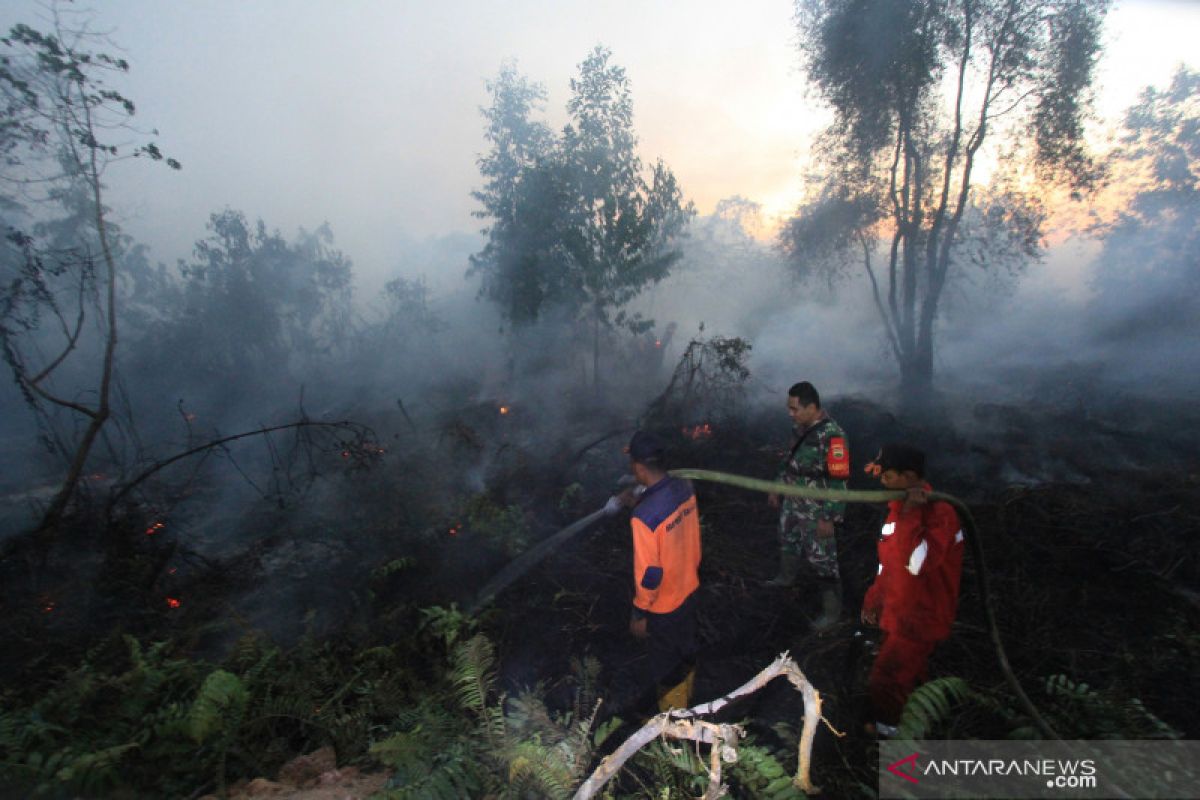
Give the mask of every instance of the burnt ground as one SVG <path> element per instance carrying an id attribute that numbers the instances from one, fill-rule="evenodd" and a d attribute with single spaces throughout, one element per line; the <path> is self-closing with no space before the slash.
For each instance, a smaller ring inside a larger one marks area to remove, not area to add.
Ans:
<path id="1" fill-rule="evenodd" d="M 1200 523 L 1200 482 L 1186 410 L 1142 420 L 1132 429 L 1101 415 L 986 405 L 972 408 L 968 426 L 941 415 L 934 424 L 907 423 L 863 400 L 830 405 L 850 435 L 856 468 L 864 463 L 884 439 L 907 439 L 929 449 L 934 488 L 961 496 L 971 504 L 985 551 L 996 613 L 1012 667 L 1035 704 L 1065 738 L 1140 738 L 1164 735 L 1157 719 L 1188 739 L 1200 736 L 1194 677 L 1200 670 L 1200 567 L 1196 556 Z M 855 784 L 875 785 L 874 744 L 858 732 L 872 633 L 857 626 L 857 608 L 875 570 L 875 536 L 884 513 L 882 506 L 852 505 L 838 535 L 846 611 L 841 624 L 818 634 L 809 625 L 820 609 L 812 580 L 786 591 L 763 586 L 776 567 L 775 515 L 761 495 L 712 483 L 697 485 L 705 548 L 701 574 L 701 651 L 694 702 L 710 700 L 739 686 L 787 649 L 824 698 L 824 715 L 845 737 L 819 732 L 813 774 L 835 797 L 859 792 Z M 603 665 L 601 693 L 616 691 L 643 656 L 626 631 L 632 588 L 628 523 L 620 518 L 605 522 L 561 548 L 500 596 L 484 620 L 501 656 L 502 677 L 510 692 L 540 681 L 564 690 L 570 659 L 591 655 Z M 977 563 L 967 552 L 958 618 L 951 638 L 939 646 L 931 662 L 930 677 L 961 676 L 985 699 L 961 707 L 932 735 L 950 738 L 1003 738 L 1029 726 L 1004 684 L 983 612 Z M 718 427 L 710 439 L 676 439 L 674 464 L 766 477 L 773 474 L 787 420 L 766 419 Z M 726 717 L 746 721 L 753 737 L 785 754 L 794 753 L 795 729 L 803 711 L 799 695 L 781 680 L 727 712 Z M 1080 689 L 1090 700 L 1065 699 L 1045 688 L 1052 675 Z M 859 476 L 853 488 L 878 488 Z"/>
<path id="2" fill-rule="evenodd" d="M 174 536 L 146 536 L 133 520 L 130 535 L 97 549 L 94 529 L 83 524 L 56 543 L 48 561 L 34 549 L 0 563 L 0 604 L 7 632 L 0 677 L 33 693 L 90 650 L 110 630 L 156 641 L 171 637 L 174 652 L 219 663 L 243 636 L 261 633 L 284 647 L 307 635 L 361 647 L 396 642 L 417 660 L 407 666 L 431 679 L 441 661 L 417 655 L 432 634 L 421 626 L 420 608 L 464 603 L 515 554 L 603 503 L 622 468 L 629 421 L 593 416 L 580 420 L 573 439 L 550 448 L 536 438 L 540 420 L 517 411 L 500 419 L 489 406 L 419 436 L 409 421 L 376 423 L 391 449 L 379 468 L 344 475 L 338 491 L 286 512 L 264 501 L 251 513 L 215 515 L 206 527 L 177 525 Z M 1122 400 L 1105 409 L 1069 401 L 1052 406 L 952 401 L 923 416 L 899 415 L 865 399 L 831 401 L 829 409 L 848 431 L 856 471 L 888 440 L 908 440 L 930 452 L 930 481 L 971 504 L 984 546 L 996 612 L 1013 669 L 1043 714 L 1068 738 L 1141 738 L 1174 733 L 1200 739 L 1194 676 L 1200 672 L 1200 466 L 1200 413 L 1187 404 Z M 698 483 L 705 552 L 701 573 L 701 637 L 695 701 L 713 699 L 741 685 L 787 649 L 824 697 L 824 714 L 842 738 L 820 729 L 813 776 L 830 797 L 854 796 L 875 782 L 874 744 L 858 732 L 869 648 L 855 645 L 857 607 L 875 569 L 874 546 L 883 507 L 852 505 L 838 539 L 847 613 L 841 624 L 818 635 L 809 628 L 819 603 L 810 581 L 786 591 L 762 586 L 776 569 L 775 515 L 761 495 L 715 484 Z M 599 693 L 611 697 L 638 667 L 642 652 L 626 631 L 632 587 L 628 522 L 617 517 L 575 537 L 502 592 L 480 618 L 480 627 L 495 643 L 502 687 L 510 694 L 541 684 L 551 707 L 570 708 L 573 698 L 571 660 L 591 656 L 600 663 Z M 930 732 L 948 738 L 1002 738 L 1028 726 L 1005 685 L 988 633 L 979 594 L 978 565 L 968 552 L 958 619 L 952 637 L 933 654 L 931 677 L 963 677 L 976 693 Z M 663 429 L 672 439 L 673 465 L 771 477 L 789 431 L 782 411 L 741 411 L 698 440 L 683 437 L 677 421 Z M 726 712 L 791 766 L 801 698 L 779 681 Z M 486 496 L 490 538 L 460 528 L 473 499 Z M 480 465 L 475 483 L 455 496 L 446 492 L 472 463 Z M 221 548 L 202 549 L 195 539 L 226 528 Z M 193 500 L 217 509 L 228 495 L 214 492 L 209 503 L 200 486 Z M 381 568 L 398 558 L 412 563 L 392 574 Z M 509 529 L 529 533 L 521 542 L 503 538 Z M 522 508 L 521 525 L 501 511 Z M 169 607 L 163 597 L 182 597 L 182 607 Z M 874 488 L 860 473 L 851 486 Z M 1051 677 L 1070 692 L 1047 690 Z"/>

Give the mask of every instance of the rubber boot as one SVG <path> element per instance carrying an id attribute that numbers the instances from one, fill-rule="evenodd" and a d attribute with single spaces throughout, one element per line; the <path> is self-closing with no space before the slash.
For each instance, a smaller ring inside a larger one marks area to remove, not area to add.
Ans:
<path id="1" fill-rule="evenodd" d="M 824 584 L 821 592 L 822 613 L 812 624 L 813 630 L 824 630 L 835 624 L 841 618 L 842 604 L 842 595 L 840 583 Z"/>
<path id="2" fill-rule="evenodd" d="M 677 709 L 688 708 L 690 705 L 695 675 L 695 669 L 691 668 L 684 679 L 674 686 L 664 689 L 660 687 L 658 699 L 658 707 L 661 712 Z"/>
<path id="3" fill-rule="evenodd" d="M 769 587 L 789 587 L 795 585 L 799 564 L 799 556 L 791 550 L 781 550 L 779 571 L 776 576 L 764 584 Z"/>

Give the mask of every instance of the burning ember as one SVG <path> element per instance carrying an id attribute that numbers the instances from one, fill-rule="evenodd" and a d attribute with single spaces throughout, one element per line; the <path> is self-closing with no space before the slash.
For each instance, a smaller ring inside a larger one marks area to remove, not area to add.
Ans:
<path id="1" fill-rule="evenodd" d="M 53 612 L 56 608 L 56 601 L 47 595 L 42 595 L 39 599 L 39 606 L 41 611 L 47 614 Z"/>
<path id="2" fill-rule="evenodd" d="M 447 534 L 453 537 L 457 537 L 461 533 L 462 529 L 461 523 L 457 523 L 450 527 Z"/>
<path id="3" fill-rule="evenodd" d="M 369 459 L 377 455 L 382 455 L 387 451 L 383 446 L 372 442 L 354 443 L 342 450 L 340 454 L 343 459 L 349 459 L 353 457 L 357 461 Z"/>
<path id="4" fill-rule="evenodd" d="M 180 607 L 181 601 L 177 598 L 171 597 L 167 597 L 165 600 L 169 608 L 175 609 Z"/>
<path id="5" fill-rule="evenodd" d="M 148 536 L 155 535 L 165 528 L 165 522 L 158 521 L 149 526 L 144 533 Z"/>
<path id="6" fill-rule="evenodd" d="M 684 435 L 693 440 L 697 440 L 709 438 L 713 435 L 714 430 L 710 423 L 705 422 L 690 427 L 684 426 L 681 430 Z"/>
<path id="7" fill-rule="evenodd" d="M 510 411 L 510 407 L 502 404 L 499 408 L 499 413 L 502 415 L 507 415 Z"/>
<path id="8" fill-rule="evenodd" d="M 662 346 L 662 341 L 660 340 L 656 340 L 655 343 L 655 347 L 657 348 L 661 348 Z"/>

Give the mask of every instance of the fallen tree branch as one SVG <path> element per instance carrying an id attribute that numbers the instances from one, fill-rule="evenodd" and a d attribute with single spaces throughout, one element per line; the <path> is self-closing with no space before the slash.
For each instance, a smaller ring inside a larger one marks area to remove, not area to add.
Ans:
<path id="1" fill-rule="evenodd" d="M 109 513 L 134 488 L 163 469 L 177 462 L 199 453 L 206 452 L 237 440 L 257 436 L 263 436 L 279 431 L 315 427 L 350 431 L 359 439 L 364 439 L 368 433 L 365 426 L 349 421 L 326 422 L 303 419 L 295 422 L 253 430 L 214 439 L 184 451 L 164 460 L 158 461 L 124 484 L 111 496 L 108 502 Z"/>
<path id="2" fill-rule="evenodd" d="M 632 756 L 659 736 L 696 741 L 711 745 L 709 786 L 703 798 L 711 800 L 724 795 L 725 789 L 720 780 L 720 763 L 734 763 L 737 759 L 737 741 L 745 735 L 742 726 L 733 724 L 716 724 L 698 718 L 704 715 L 713 714 L 737 699 L 757 692 L 773 679 L 783 676 L 802 694 L 804 705 L 804 720 L 798 750 L 797 772 L 792 782 L 807 794 L 816 794 L 820 790 L 811 783 L 811 753 L 816 730 L 821 718 L 821 697 L 788 653 L 784 652 L 773 662 L 739 688 L 715 700 L 687 709 L 664 712 L 651 719 L 602 761 L 575 793 L 574 800 L 587 800 L 595 796 Z"/>

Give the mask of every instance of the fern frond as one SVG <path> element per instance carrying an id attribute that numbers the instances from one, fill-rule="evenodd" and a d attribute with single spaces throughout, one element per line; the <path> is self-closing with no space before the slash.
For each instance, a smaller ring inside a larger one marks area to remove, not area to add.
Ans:
<path id="1" fill-rule="evenodd" d="M 564 737 L 564 732 L 550 715 L 541 696 L 542 687 L 538 686 L 531 690 L 527 690 L 508 700 L 506 718 L 507 727 L 515 734 L 523 736 L 537 735 L 550 743 L 556 743 Z"/>
<path id="2" fill-rule="evenodd" d="M 972 696 L 972 691 L 966 681 L 958 677 L 950 676 L 931 681 L 917 688 L 910 696 L 901 716 L 897 738 L 906 739 L 922 739 L 949 719 L 954 708 Z"/>
<path id="3" fill-rule="evenodd" d="M 189 731 L 192 738 L 198 743 L 202 743 L 218 731 L 235 729 L 241 722 L 248 700 L 248 694 L 240 679 L 231 673 L 217 669 L 206 678 L 189 712 Z"/>
<path id="4" fill-rule="evenodd" d="M 59 784 L 76 788 L 89 794 L 115 786 L 119 777 L 117 766 L 126 753 L 139 747 L 136 743 L 127 743 L 80 755 L 70 759 L 68 763 L 58 769 L 53 777 Z"/>
<path id="5" fill-rule="evenodd" d="M 454 655 L 454 664 L 451 675 L 460 705 L 475 715 L 486 735 L 493 738 L 504 733 L 505 723 L 502 709 L 488 706 L 488 699 L 495 682 L 494 666 L 495 662 L 494 649 L 490 641 L 481 633 L 457 646 Z"/>
<path id="6" fill-rule="evenodd" d="M 443 750 L 420 769 L 396 774 L 379 797 L 389 800 L 459 800 L 464 797 L 474 797 L 479 795 L 481 783 L 476 772 L 476 761 L 464 743 L 456 742 Z"/>
<path id="7" fill-rule="evenodd" d="M 738 744 L 738 760 L 730 766 L 730 773 L 747 792 L 749 796 L 764 796 L 780 800 L 798 800 L 805 796 L 801 790 L 793 784 L 791 774 L 781 761 L 767 748 L 748 741 Z"/>
<path id="8" fill-rule="evenodd" d="M 574 702 L 573 712 L 575 720 L 582 719 L 585 714 L 594 713 L 594 708 L 596 703 L 601 665 L 598 659 L 590 655 L 580 659 L 573 657 L 570 662 L 572 674 L 577 684 L 577 690 Z"/>
<path id="9" fill-rule="evenodd" d="M 562 762 L 562 754 L 534 739 L 523 741 L 514 746 L 509 762 L 508 777 L 510 786 L 520 792 L 519 796 L 525 796 L 529 791 L 554 800 L 569 797 L 574 780 L 571 768 Z"/>

